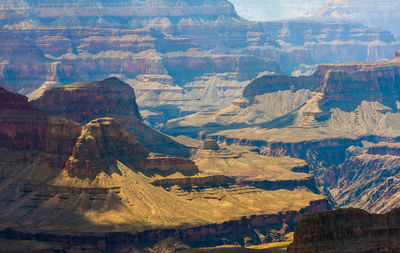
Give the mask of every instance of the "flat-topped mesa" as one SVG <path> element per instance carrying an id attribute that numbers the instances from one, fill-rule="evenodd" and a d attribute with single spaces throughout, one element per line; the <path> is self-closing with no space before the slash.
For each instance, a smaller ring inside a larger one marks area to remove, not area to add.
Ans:
<path id="1" fill-rule="evenodd" d="M 140 143 L 151 152 L 183 157 L 190 157 L 190 150 L 186 147 L 174 141 L 167 136 L 153 129 L 142 122 L 136 101 L 135 93 L 132 87 L 117 78 L 113 77 L 97 82 L 83 82 L 75 83 L 61 87 L 53 88 L 44 92 L 42 96 L 31 102 L 39 109 L 50 114 L 64 117 L 85 124 L 97 118 L 106 117 L 110 117 L 114 118 Z"/>
<path id="2" fill-rule="evenodd" d="M 321 97 L 318 101 L 318 105 L 320 110 L 328 112 L 331 108 L 337 107 L 345 111 L 352 111 L 364 101 L 377 101 L 395 110 L 397 109 L 396 100 L 400 95 L 400 51 L 399 50 L 393 60 L 374 62 L 356 62 L 336 64 L 321 64 L 311 76 L 300 76 L 296 77 L 292 76 L 278 75 L 265 76 L 255 79 L 244 89 L 243 96 L 248 98 L 269 93 L 288 90 L 295 92 L 301 89 L 307 89 L 321 93 Z"/>
<path id="3" fill-rule="evenodd" d="M 33 104 L 42 111 L 55 115 L 66 117 L 75 121 L 85 124 L 96 118 L 108 116 L 121 115 L 138 119 L 141 118 L 136 101 L 134 90 L 129 85 L 112 76 L 111 78 L 96 82 L 81 82 L 75 83 L 61 87 L 57 87 L 46 91 L 39 99 L 32 101 Z"/>
<path id="4" fill-rule="evenodd" d="M 377 101 L 397 111 L 396 101 L 400 95 L 400 61 L 383 61 L 385 62 L 367 63 L 354 64 L 359 68 L 353 71 L 337 70 L 334 68 L 326 73 L 324 80 L 319 89 L 323 94 L 322 98 L 319 102 L 320 107 L 328 111 L 330 108 L 337 107 L 345 111 L 352 111 L 364 101 Z M 354 69 L 353 64 L 339 64 L 339 67 Z"/>
<path id="5" fill-rule="evenodd" d="M 328 252 L 380 252 L 384 248 L 384 252 L 400 252 L 400 229 L 399 225 L 400 215 L 400 209 L 394 209 L 389 213 L 378 215 L 369 213 L 363 210 L 351 208 L 312 214 L 305 214 L 300 221 L 300 224 L 296 227 L 294 235 L 294 242 L 288 248 L 288 253 L 292 253 L 319 252 L 323 253 Z"/>

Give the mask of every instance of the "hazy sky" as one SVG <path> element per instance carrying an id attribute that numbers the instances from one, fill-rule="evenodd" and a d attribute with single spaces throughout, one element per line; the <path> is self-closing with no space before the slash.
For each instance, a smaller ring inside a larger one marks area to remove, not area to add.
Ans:
<path id="1" fill-rule="evenodd" d="M 316 13 L 327 0 L 229 0 L 234 4 L 239 15 L 247 19 L 254 20 L 266 20 L 289 19 L 298 17 L 302 17 L 308 14 Z"/>

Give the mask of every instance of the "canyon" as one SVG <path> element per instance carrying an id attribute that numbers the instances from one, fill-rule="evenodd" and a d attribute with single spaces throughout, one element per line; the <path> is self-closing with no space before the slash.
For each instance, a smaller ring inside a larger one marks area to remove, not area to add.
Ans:
<path id="1" fill-rule="evenodd" d="M 215 139 L 221 143 L 251 146 L 262 154 L 273 156 L 289 156 L 306 160 L 313 173 L 329 191 L 338 206 L 362 208 L 372 212 L 383 213 L 397 207 L 397 147 L 399 132 L 398 122 L 399 78 L 399 51 L 393 59 L 379 62 L 359 62 L 339 64 L 321 64 L 311 76 L 296 77 L 281 75 L 269 75 L 256 79 L 245 88 L 242 97 L 233 102 L 230 106 L 215 112 L 201 112 L 178 119 L 170 120 L 163 131 L 172 135 L 186 135 L 194 137 Z"/>
<path id="2" fill-rule="evenodd" d="M 288 252 L 330 252 L 351 251 L 352 242 L 363 251 L 398 250 L 397 225 L 400 155 L 400 54 L 397 34 L 391 23 L 381 23 L 373 14 L 368 25 L 381 24 L 391 31 L 346 20 L 346 13 L 358 8 L 354 1 L 329 1 L 321 12 L 304 20 L 250 21 L 239 16 L 232 3 L 226 0 L 97 0 L 91 1 L 5 0 L 0 3 L 0 190 L 0 248 L 24 247 L 36 252 L 43 250 L 50 252 L 168 252 L 234 245 L 246 248 L 274 242 L 290 241 L 294 231 L 294 242 L 288 248 Z M 396 11 L 372 4 L 378 13 L 388 13 L 393 21 Z M 366 14 L 361 10 L 360 15 L 349 20 L 358 20 Z"/>
<path id="3" fill-rule="evenodd" d="M 238 16 L 232 4 L 226 0 L 212 1 L 118 1 L 111 3 L 107 1 L 97 1 L 84 4 L 79 1 L 65 2 L 44 2 L 7 0 L 0 6 L 0 38 L 5 46 L 0 51 L 0 80 L 10 89 L 34 99 L 41 95 L 46 89 L 81 81 L 102 80 L 114 75 L 135 88 L 144 119 L 157 129 L 163 127 L 168 120 L 201 111 L 209 111 L 224 108 L 241 95 L 245 86 L 258 76 L 268 72 L 303 74 L 312 71 L 315 65 L 325 62 L 372 61 L 389 58 L 398 45 L 393 35 L 387 31 L 342 21 L 288 21 L 250 22 Z"/>
<path id="4" fill-rule="evenodd" d="M 8 91 L 2 88 L 0 92 L 1 145 L 0 150 L 1 159 L 0 168 L 1 208 L 5 211 L 0 214 L 2 239 L 10 241 L 28 240 L 40 245 L 53 245 L 55 249 L 74 250 L 92 249 L 116 252 L 122 249 L 141 249 L 151 247 L 164 240 L 178 240 L 192 247 L 216 246 L 227 243 L 247 246 L 281 240 L 292 231 L 303 213 L 331 209 L 329 201 L 318 188 L 313 177 L 307 174 L 308 168 L 304 161 L 290 158 L 265 157 L 246 149 L 220 146 L 195 146 L 196 140 L 186 140 L 198 161 L 150 152 L 131 133 L 137 127 L 139 132 L 144 125 L 138 112 L 133 89 L 115 77 L 99 82 L 84 82 L 53 88 L 43 93 L 41 99 L 29 103 L 28 98 Z M 214 163 L 225 161 L 236 164 L 230 175 L 210 171 Z M 130 125 L 130 132 L 111 115 L 123 120 L 131 117 L 135 125 Z M 148 127 L 142 138 L 156 138 L 162 134 Z M 247 169 L 246 178 L 240 168 L 250 160 L 258 161 Z M 82 125 L 60 116 L 86 122 Z M 94 112 L 88 105 L 96 105 Z M 170 142 L 175 142 L 170 137 L 164 136 Z M 42 106 L 41 110 L 36 109 L 33 105 Z M 107 108 L 105 102 L 114 106 Z M 105 92 L 111 96 L 101 96 Z M 69 107 L 68 102 L 76 106 Z M 121 105 L 125 110 L 119 111 Z"/>

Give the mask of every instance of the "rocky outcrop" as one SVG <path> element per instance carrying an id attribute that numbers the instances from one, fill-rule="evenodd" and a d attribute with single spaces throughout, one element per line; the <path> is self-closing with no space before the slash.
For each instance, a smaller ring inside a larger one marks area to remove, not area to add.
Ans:
<path id="1" fill-rule="evenodd" d="M 313 214 L 305 214 L 300 221 L 300 225 L 295 228 L 294 241 L 288 248 L 287 252 L 291 253 L 300 252 L 304 253 L 311 252 L 396 252 L 400 250 L 399 237 L 400 239 L 400 232 L 399 223 L 400 213 L 399 209 L 395 209 L 390 212 L 384 214 L 378 215 L 371 214 L 363 210 L 350 208 Z"/>
<path id="2" fill-rule="evenodd" d="M 153 152 L 186 157 L 190 156 L 190 150 L 184 146 L 177 143 L 168 137 L 146 125 L 141 121 L 141 117 L 136 102 L 134 90 L 127 84 L 116 78 L 109 78 L 99 82 L 83 82 L 55 88 L 48 90 L 38 99 L 31 102 L 41 110 L 52 115 L 61 116 L 85 124 L 94 119 L 101 117 L 111 117 L 116 118 L 127 131 L 136 139 L 148 149 Z"/>
<path id="3" fill-rule="evenodd" d="M 204 149 L 213 150 L 219 150 L 219 146 L 217 141 L 212 139 L 206 139 L 205 141 L 204 139 L 203 147 Z"/>
<path id="4" fill-rule="evenodd" d="M 120 81 L 118 78 L 112 77 L 99 82 L 85 82 L 75 83 L 67 86 L 54 88 L 47 91 L 38 99 L 31 103 L 44 112 L 60 116 L 69 118 L 77 122 L 86 123 L 96 118 L 118 114 L 124 115 L 128 117 L 140 120 L 141 118 L 136 101 L 135 94 L 132 88 L 128 85 Z"/>
<path id="5" fill-rule="evenodd" d="M 76 143 L 71 156 L 66 164 L 65 169 L 70 177 L 79 176 L 94 176 L 102 171 L 108 173 L 109 173 L 109 167 L 118 160 L 125 162 L 129 162 L 133 163 L 139 160 L 144 160 L 148 154 L 147 150 L 124 130 L 115 119 L 109 118 L 101 118 L 89 122 L 83 129 L 81 134 Z"/>
<path id="6" fill-rule="evenodd" d="M 299 188 L 304 188 L 309 190 L 315 193 L 321 193 L 319 189 L 318 188 L 315 178 L 313 176 L 309 176 L 309 177 L 296 180 L 288 180 L 270 181 L 266 180 L 250 181 L 246 181 L 244 180 L 240 182 L 243 184 L 253 186 L 257 188 L 266 190 L 270 190 L 272 191 L 281 189 L 292 190 Z"/>
<path id="7" fill-rule="evenodd" d="M 232 180 L 222 175 L 218 175 L 216 176 L 195 177 L 179 178 L 170 178 L 158 180 L 153 181 L 152 184 L 156 186 L 160 186 L 164 188 L 169 188 L 173 186 L 178 186 L 183 189 L 189 189 L 195 187 L 202 187 L 200 188 L 209 187 L 220 187 L 227 186 Z"/>

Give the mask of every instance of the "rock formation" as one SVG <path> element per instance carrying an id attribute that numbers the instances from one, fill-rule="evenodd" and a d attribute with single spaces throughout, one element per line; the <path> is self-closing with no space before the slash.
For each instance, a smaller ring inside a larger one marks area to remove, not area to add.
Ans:
<path id="1" fill-rule="evenodd" d="M 400 210 L 395 208 L 390 212 L 384 214 L 378 215 L 371 214 L 363 210 L 350 208 L 313 214 L 305 214 L 296 228 L 294 236 L 294 241 L 288 248 L 287 252 L 292 253 L 300 252 L 304 253 L 311 252 L 396 252 L 400 250 L 399 240 L 400 236 L 399 220 Z"/>
<path id="2" fill-rule="evenodd" d="M 384 0 L 377 3 L 370 0 L 354 1 L 356 0 L 338 0 L 334 1 L 328 1 L 310 18 L 319 19 L 323 19 L 350 20 L 354 22 L 359 22 L 370 26 L 379 27 L 390 31 L 396 35 L 400 35 L 400 30 L 395 24 L 399 21 L 398 14 L 399 3 L 388 0 Z"/>
<path id="3" fill-rule="evenodd" d="M 54 88 L 46 91 L 41 97 L 31 102 L 41 110 L 52 115 L 61 116 L 85 124 L 92 120 L 102 117 L 112 117 L 117 119 L 126 130 L 148 149 L 153 152 L 184 157 L 190 156 L 190 150 L 184 146 L 175 142 L 168 137 L 146 125 L 141 120 L 141 116 L 138 110 L 134 90 L 127 84 L 122 82 L 116 78 L 109 78 L 99 82 L 83 82 Z"/>
<path id="4" fill-rule="evenodd" d="M 143 160 L 147 157 L 148 153 L 138 142 L 125 131 L 123 129 L 115 119 L 109 118 L 102 118 L 91 121 L 84 127 L 81 134 L 76 143 L 71 156 L 67 162 L 65 168 L 69 176 L 96 176 L 100 171 L 104 171 L 107 173 L 110 166 L 118 160 L 125 161 L 133 163 L 139 160 Z"/>
<path id="5" fill-rule="evenodd" d="M 12 93 L 0 87 L 0 142 L 1 160 L 3 163 L 13 158 L 13 154 L 8 152 L 15 152 L 15 159 L 20 159 L 21 164 L 28 162 L 37 162 L 46 167 L 62 168 L 69 155 L 72 151 L 74 144 L 79 135 L 81 128 L 79 124 L 65 119 L 49 117 L 36 110 L 28 101 L 26 97 Z"/>

